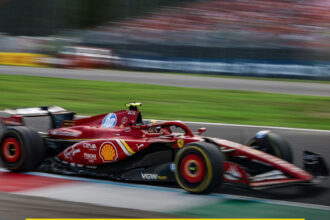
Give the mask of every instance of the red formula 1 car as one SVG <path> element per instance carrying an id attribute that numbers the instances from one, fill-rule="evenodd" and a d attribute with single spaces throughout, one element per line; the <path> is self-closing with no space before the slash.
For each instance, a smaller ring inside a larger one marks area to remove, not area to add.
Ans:
<path id="1" fill-rule="evenodd" d="M 292 154 L 289 145 L 278 135 L 265 131 L 260 132 L 246 145 L 241 144 L 218 138 L 207 137 L 200 135 L 207 129 L 201 128 L 194 134 L 184 123 L 177 121 L 158 121 L 142 120 L 141 113 L 138 109 L 139 103 L 131 103 L 127 105 L 130 110 L 123 110 L 112 113 L 93 116 L 74 120 L 74 113 L 55 106 L 49 107 L 15 109 L 4 111 L 10 116 L 1 118 L 2 123 L 5 129 L 1 137 L 0 150 L 0 158 L 3 166 L 11 171 L 20 172 L 35 170 L 64 174 L 89 176 L 127 181 L 168 182 L 176 182 L 185 190 L 194 193 L 204 193 L 211 192 L 222 183 L 227 183 L 241 187 L 256 188 L 262 188 L 296 184 L 308 184 L 315 183 L 328 175 L 328 170 L 323 160 L 319 155 L 309 152 L 304 153 L 304 171 L 292 164 Z M 51 119 L 51 128 L 46 132 L 38 132 L 24 125 L 24 117 L 37 115 L 49 115 Z"/>

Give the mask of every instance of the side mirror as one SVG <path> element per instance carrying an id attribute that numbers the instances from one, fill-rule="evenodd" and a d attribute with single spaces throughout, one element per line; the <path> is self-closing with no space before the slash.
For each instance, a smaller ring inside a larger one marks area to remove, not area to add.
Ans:
<path id="1" fill-rule="evenodd" d="M 198 134 L 200 135 L 206 131 L 207 129 L 204 127 L 198 129 Z"/>

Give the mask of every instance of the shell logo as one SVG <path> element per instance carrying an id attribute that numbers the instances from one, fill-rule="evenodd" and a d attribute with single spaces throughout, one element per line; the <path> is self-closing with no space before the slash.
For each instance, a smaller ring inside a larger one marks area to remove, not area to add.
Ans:
<path id="1" fill-rule="evenodd" d="M 116 161 L 118 157 L 118 153 L 116 147 L 110 142 L 106 142 L 101 145 L 99 152 L 99 154 L 103 161 Z"/>

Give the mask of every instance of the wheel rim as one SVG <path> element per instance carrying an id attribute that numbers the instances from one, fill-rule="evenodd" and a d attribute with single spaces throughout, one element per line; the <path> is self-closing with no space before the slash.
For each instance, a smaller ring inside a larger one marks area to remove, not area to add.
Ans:
<path id="1" fill-rule="evenodd" d="M 182 160 L 181 165 L 181 170 L 182 176 L 187 182 L 194 183 L 198 183 L 202 181 L 205 175 L 205 165 L 203 160 L 201 156 L 196 154 L 191 154 L 189 155 L 188 155 Z"/>
<path id="2" fill-rule="evenodd" d="M 20 143 L 14 138 L 10 137 L 5 139 L 2 145 L 2 155 L 4 160 L 10 163 L 15 163 L 19 159 L 21 152 L 21 148 Z"/>

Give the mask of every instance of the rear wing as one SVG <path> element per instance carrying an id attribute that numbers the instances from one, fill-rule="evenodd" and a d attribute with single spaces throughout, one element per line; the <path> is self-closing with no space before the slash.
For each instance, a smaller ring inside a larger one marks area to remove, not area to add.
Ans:
<path id="1" fill-rule="evenodd" d="M 0 111 L 0 121 L 2 125 L 6 127 L 9 126 L 25 126 L 24 117 L 33 117 L 50 116 L 51 118 L 51 128 L 57 128 L 62 126 L 64 120 L 72 120 L 75 114 L 74 112 L 69 112 L 65 109 L 61 107 L 57 106 L 43 106 L 39 107 L 20 108 L 14 109 L 7 109 L 3 111 Z"/>
<path id="2" fill-rule="evenodd" d="M 10 115 L 19 115 L 25 117 L 44 116 L 48 116 L 50 112 L 51 113 L 67 112 L 68 111 L 63 108 L 58 106 L 43 106 L 39 107 L 35 107 L 23 108 L 11 109 L 7 109 L 3 111 L 0 112 L 5 113 L 6 113 Z"/>

